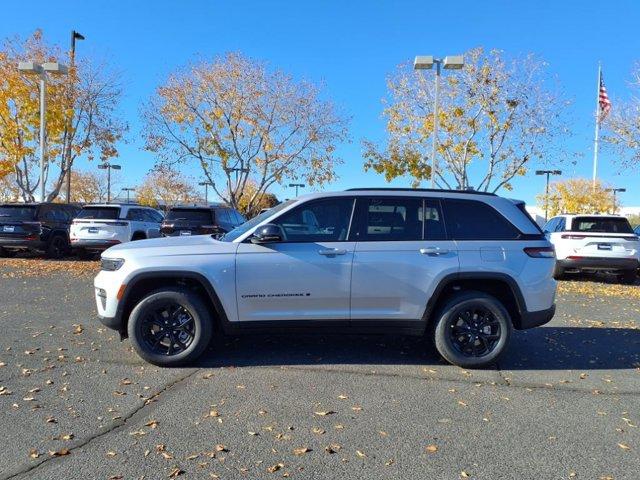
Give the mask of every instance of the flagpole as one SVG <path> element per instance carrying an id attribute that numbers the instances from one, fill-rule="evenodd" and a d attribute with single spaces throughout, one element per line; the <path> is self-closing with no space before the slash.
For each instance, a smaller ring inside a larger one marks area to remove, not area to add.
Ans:
<path id="1" fill-rule="evenodd" d="M 595 127 L 594 144 L 593 167 L 593 172 L 592 185 L 593 189 L 595 189 L 597 177 L 598 152 L 599 142 L 599 135 L 600 113 L 600 102 L 599 102 L 601 83 L 601 65 L 599 61 L 598 68 L 597 91 L 596 100 Z"/>

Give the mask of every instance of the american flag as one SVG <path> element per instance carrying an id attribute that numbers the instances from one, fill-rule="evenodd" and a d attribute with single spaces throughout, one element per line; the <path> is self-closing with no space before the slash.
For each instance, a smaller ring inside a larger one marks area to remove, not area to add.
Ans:
<path id="1" fill-rule="evenodd" d="M 611 109 L 611 103 L 608 96 L 606 88 L 604 83 L 602 74 L 600 74 L 599 91 L 599 106 L 600 110 L 599 121 L 602 122 L 606 117 Z"/>

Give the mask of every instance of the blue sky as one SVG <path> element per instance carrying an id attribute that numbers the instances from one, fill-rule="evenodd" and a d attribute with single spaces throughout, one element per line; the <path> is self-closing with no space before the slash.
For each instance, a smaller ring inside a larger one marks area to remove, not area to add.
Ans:
<path id="1" fill-rule="evenodd" d="M 640 3 L 630 0 L 611 3 L 591 1 L 453 1 L 449 2 L 369 1 L 273 1 L 231 2 L 183 0 L 84 2 L 40 1 L 4 3 L 0 37 L 29 34 L 36 28 L 42 28 L 47 41 L 67 46 L 72 28 L 87 36 L 77 47 L 78 55 L 89 55 L 108 60 L 120 73 L 125 92 L 121 110 L 131 127 L 128 144 L 119 146 L 126 184 L 136 184 L 153 165 L 155 158 L 141 148 L 139 107 L 170 72 L 194 59 L 212 57 L 228 51 L 238 51 L 290 72 L 296 77 L 324 83 L 326 95 L 351 116 L 352 143 L 340 146 L 338 153 L 346 161 L 338 170 L 340 179 L 326 189 L 386 185 L 383 178 L 373 173 L 363 173 L 360 139 L 383 139 L 384 133 L 380 99 L 386 94 L 385 79 L 397 66 L 419 54 L 452 55 L 476 46 L 501 49 L 512 55 L 534 52 L 549 63 L 549 73 L 555 76 L 573 103 L 570 117 L 574 134 L 567 146 L 582 155 L 576 165 L 561 165 L 566 175 L 590 177 L 591 169 L 597 63 L 602 60 L 606 84 L 615 109 L 617 99 L 629 96 L 628 82 L 633 64 L 640 59 L 640 42 L 636 27 L 640 18 Z M 625 205 L 640 205 L 640 169 L 620 172 L 614 161 L 615 153 L 604 150 L 601 154 L 600 173 L 603 180 L 628 189 L 622 198 Z M 543 187 L 542 176 L 517 180 L 511 195 L 531 203 Z M 276 189 L 281 198 L 293 195 L 290 189 Z M 198 169 L 185 167 L 185 173 L 198 177 Z M 95 164 L 81 161 L 80 168 L 95 168 Z M 394 186 L 408 186 L 408 180 L 396 180 Z"/>

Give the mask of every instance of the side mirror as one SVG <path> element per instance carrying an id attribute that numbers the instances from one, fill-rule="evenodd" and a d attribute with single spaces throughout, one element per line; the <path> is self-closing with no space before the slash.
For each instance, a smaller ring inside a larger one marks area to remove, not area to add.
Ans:
<path id="1" fill-rule="evenodd" d="M 283 241 L 283 235 L 281 227 L 275 224 L 267 224 L 260 227 L 255 231 L 251 237 L 251 242 L 255 244 L 271 243 Z"/>

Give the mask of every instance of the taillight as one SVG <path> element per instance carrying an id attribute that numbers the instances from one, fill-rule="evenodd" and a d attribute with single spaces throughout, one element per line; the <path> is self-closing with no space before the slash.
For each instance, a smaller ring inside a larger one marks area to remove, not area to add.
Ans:
<path id="1" fill-rule="evenodd" d="M 562 234 L 561 237 L 562 239 L 566 239 L 577 240 L 586 238 L 586 236 L 584 235 L 578 235 L 566 234 Z"/>
<path id="2" fill-rule="evenodd" d="M 639 239 L 639 237 L 637 236 L 632 236 L 628 237 L 623 237 L 625 240 L 630 241 L 638 241 Z"/>
<path id="3" fill-rule="evenodd" d="M 553 247 L 527 247 L 523 249 L 525 253 L 529 256 L 533 258 L 555 258 L 555 252 Z"/>

